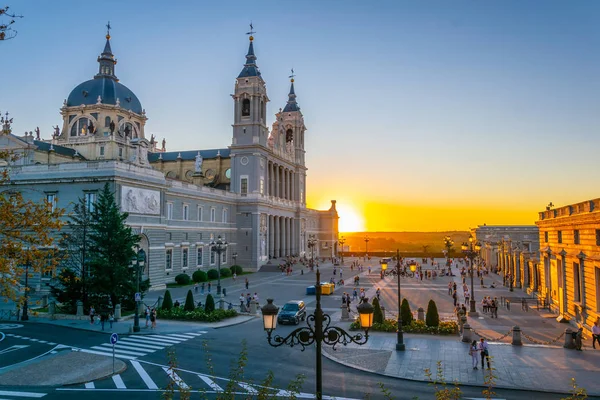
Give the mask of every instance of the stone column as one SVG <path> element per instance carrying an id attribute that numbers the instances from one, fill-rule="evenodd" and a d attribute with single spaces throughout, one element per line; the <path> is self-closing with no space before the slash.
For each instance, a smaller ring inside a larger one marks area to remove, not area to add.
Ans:
<path id="1" fill-rule="evenodd" d="M 580 296 L 581 300 L 582 320 L 584 324 L 587 318 L 586 305 L 586 290 L 585 267 L 585 260 L 586 256 L 582 251 L 576 256 L 579 260 L 579 271 L 581 286 L 581 291 Z"/>
<path id="2" fill-rule="evenodd" d="M 276 164 L 274 165 L 275 185 L 275 191 L 274 195 L 279 198 L 280 196 L 279 185 L 280 185 L 279 166 L 280 165 Z"/>
<path id="3" fill-rule="evenodd" d="M 516 253 L 515 259 L 516 263 L 515 274 L 515 283 L 517 288 L 521 288 L 521 257 L 520 250 L 517 250 Z"/>
<path id="4" fill-rule="evenodd" d="M 287 235 L 288 251 L 288 255 L 291 255 L 292 253 L 292 229 L 291 218 L 288 218 L 286 219 L 287 223 L 287 230 L 286 228 Z"/>
<path id="5" fill-rule="evenodd" d="M 279 224 L 279 216 L 273 216 L 273 222 L 274 226 L 273 235 L 274 236 L 273 241 L 274 239 L 273 257 L 279 257 L 279 249 L 280 245 L 279 238 L 279 233 L 280 229 Z"/>

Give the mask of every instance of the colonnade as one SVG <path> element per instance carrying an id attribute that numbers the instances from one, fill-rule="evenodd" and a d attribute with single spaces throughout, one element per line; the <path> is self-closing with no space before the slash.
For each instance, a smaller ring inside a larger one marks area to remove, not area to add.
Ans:
<path id="1" fill-rule="evenodd" d="M 289 200 L 298 201 L 297 178 L 297 174 L 291 169 L 279 164 L 269 161 L 267 171 L 267 195 L 270 196 L 281 198 Z"/>
<path id="2" fill-rule="evenodd" d="M 268 215 L 268 229 L 267 233 L 268 239 L 268 248 L 267 252 L 269 257 L 273 258 L 277 258 L 300 254 L 302 250 L 303 245 L 300 240 L 300 220 L 295 218 L 273 215 Z"/>

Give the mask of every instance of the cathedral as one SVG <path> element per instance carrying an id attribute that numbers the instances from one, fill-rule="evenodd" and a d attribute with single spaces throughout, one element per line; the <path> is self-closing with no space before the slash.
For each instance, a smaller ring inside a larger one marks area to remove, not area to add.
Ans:
<path id="1" fill-rule="evenodd" d="M 238 264 L 248 270 L 257 270 L 266 264 L 278 264 L 278 259 L 294 255 L 310 257 L 308 238 L 317 240 L 313 250 L 315 257 L 337 256 L 338 216 L 334 199 L 329 210 L 320 211 L 306 208 L 305 122 L 296 98 L 293 75 L 286 104 L 276 114 L 271 129 L 267 126 L 267 87 L 257 64 L 253 36 L 249 36 L 249 47 L 232 95 L 234 114 L 231 145 L 218 149 L 188 149 L 180 151 L 167 151 L 165 138 L 160 141 L 152 135 L 146 137 L 145 126 L 148 118 L 141 102 L 131 90 L 121 83 L 116 74 L 117 61 L 112 51 L 110 31 L 98 60 L 98 72 L 89 80 L 75 86 L 60 108 L 62 127 L 57 125 L 50 139 L 39 138 L 39 129 L 21 136 L 12 134 L 8 123 L 3 126 L 0 148 L 16 153 L 21 157 L 9 165 L 11 184 L 29 198 L 43 199 L 70 212 L 78 198 L 84 198 L 92 209 L 98 193 L 105 184 L 109 184 L 122 211 L 130 213 L 127 222 L 141 238 L 140 247 L 144 249 L 148 258 L 144 273 L 153 290 L 163 288 L 179 274 Z M 219 237 L 228 243 L 227 250 L 218 257 L 209 244 Z M 43 291 L 52 276 L 41 276 L 36 281 L 37 288 Z"/>

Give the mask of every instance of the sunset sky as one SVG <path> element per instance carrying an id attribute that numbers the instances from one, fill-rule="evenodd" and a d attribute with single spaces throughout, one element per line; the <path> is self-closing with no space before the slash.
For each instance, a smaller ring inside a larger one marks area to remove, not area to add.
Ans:
<path id="1" fill-rule="evenodd" d="M 23 1 L 8 2 L 12 9 L 26 17 L 17 21 L 18 38 L 0 44 L 2 51 L 0 112 L 10 111 L 15 135 L 40 127 L 43 137 L 49 138 L 52 126 L 61 123 L 59 109 L 73 87 L 97 73 L 97 58 L 104 46 L 105 23 L 112 22 L 112 48 L 117 58 L 116 76 L 138 96 L 149 117 L 145 132 L 167 140 L 167 150 L 223 148 L 231 143 L 233 104 L 230 96 L 247 52 L 249 21 L 254 21 L 257 63 L 267 84 L 270 118 L 287 100 L 290 67 L 296 71 L 296 97 L 305 116 L 308 177 L 307 200 L 310 207 L 329 208 L 331 199 L 337 199 L 341 231 L 418 231 L 464 229 L 480 224 L 532 224 L 549 201 L 558 206 L 600 197 L 597 152 L 600 147 L 600 1 L 446 1 L 253 1 L 170 2 L 156 1 Z"/>

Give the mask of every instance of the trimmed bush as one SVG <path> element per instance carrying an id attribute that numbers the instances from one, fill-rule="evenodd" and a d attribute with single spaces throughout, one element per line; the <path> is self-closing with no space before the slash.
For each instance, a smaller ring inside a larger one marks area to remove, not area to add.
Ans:
<path id="1" fill-rule="evenodd" d="M 171 295 L 169 290 L 166 290 L 162 305 L 162 309 L 165 310 L 171 310 L 173 307 L 173 303 Z"/>
<path id="2" fill-rule="evenodd" d="M 208 294 L 206 298 L 205 305 L 205 312 L 208 313 L 212 313 L 214 310 L 215 312 L 215 305 L 213 296 L 210 294 Z"/>
<path id="3" fill-rule="evenodd" d="M 195 309 L 195 305 L 192 290 L 188 290 L 184 307 L 184 311 L 194 311 Z"/>
<path id="4" fill-rule="evenodd" d="M 413 320 L 413 316 L 409 303 L 406 298 L 404 298 L 401 303 L 401 314 L 402 326 L 405 326 L 410 325 Z"/>
<path id="5" fill-rule="evenodd" d="M 428 304 L 428 306 L 426 316 L 426 325 L 429 327 L 437 327 L 440 325 L 439 314 L 437 308 L 436 303 L 431 299 Z"/>
<path id="6" fill-rule="evenodd" d="M 180 308 L 179 309 L 165 310 L 158 310 L 158 319 L 182 320 L 189 321 L 213 322 L 217 322 L 227 318 L 235 317 L 238 313 L 234 310 L 215 310 L 211 313 L 207 313 L 201 309 L 197 309 L 193 311 L 185 311 Z"/>
<path id="7" fill-rule="evenodd" d="M 197 283 L 200 282 L 205 282 L 208 280 L 208 276 L 206 272 L 198 270 L 194 272 L 192 276 L 192 280 Z"/>
<path id="8" fill-rule="evenodd" d="M 182 273 L 183 274 L 178 274 L 175 278 L 175 282 L 180 285 L 185 285 L 190 283 L 191 281 L 191 279 L 189 275 Z"/>
<path id="9" fill-rule="evenodd" d="M 218 279 L 219 275 L 219 273 L 217 269 L 210 269 L 209 271 L 208 269 L 207 276 L 209 280 L 211 280 Z"/>
<path id="10" fill-rule="evenodd" d="M 373 318 L 373 324 L 379 323 L 383 323 L 383 314 L 378 300 L 377 297 L 374 297 L 372 303 L 374 309 Z"/>
<path id="11" fill-rule="evenodd" d="M 426 325 L 424 321 L 413 320 L 409 325 L 403 326 L 404 333 L 425 334 L 452 335 L 458 333 L 458 324 L 454 321 L 450 321 L 440 322 L 439 327 L 431 327 Z M 397 328 L 397 321 L 392 319 L 387 319 L 381 323 L 374 323 L 371 329 L 372 331 L 391 332 L 396 332 Z M 350 330 L 355 331 L 362 330 L 362 329 L 358 320 L 357 320 L 350 325 Z"/>
<path id="12" fill-rule="evenodd" d="M 232 276 L 232 273 L 230 269 L 226 268 L 220 270 L 222 279 L 223 278 L 230 277 Z"/>
<path id="13" fill-rule="evenodd" d="M 243 268 L 241 266 L 237 265 L 234 265 L 230 267 L 232 274 L 235 273 L 238 275 L 241 275 L 243 272 Z"/>

